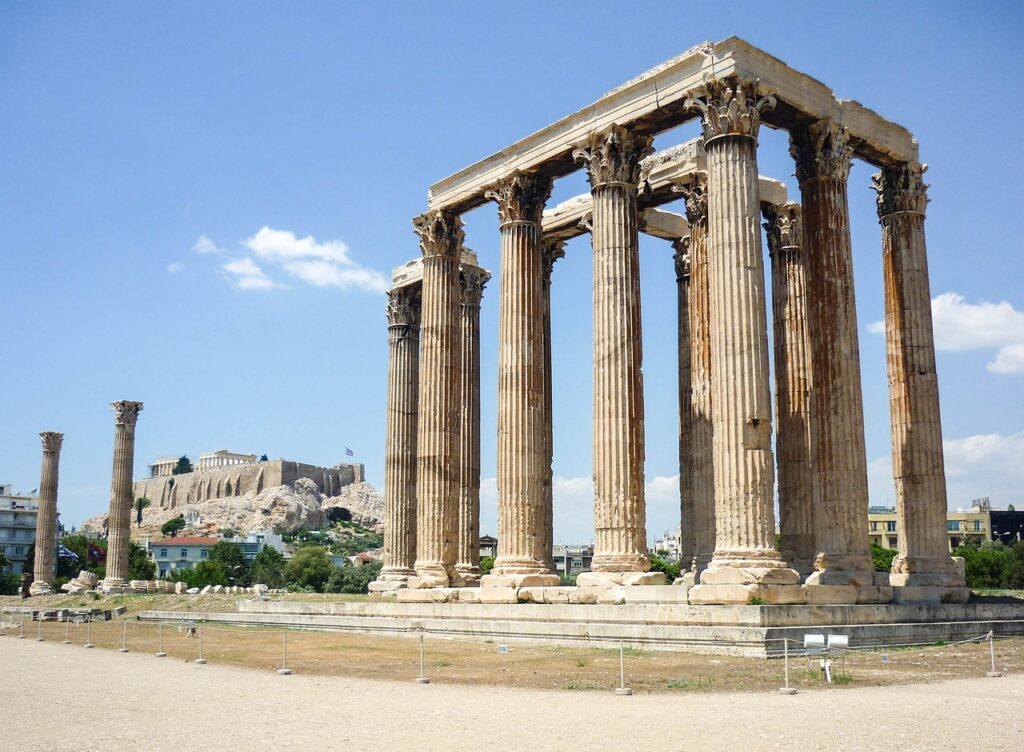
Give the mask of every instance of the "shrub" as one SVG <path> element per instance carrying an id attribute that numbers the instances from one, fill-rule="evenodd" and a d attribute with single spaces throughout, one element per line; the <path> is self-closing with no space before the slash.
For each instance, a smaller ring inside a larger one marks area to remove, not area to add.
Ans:
<path id="1" fill-rule="evenodd" d="M 490 574 L 493 567 L 494 561 L 494 557 L 482 557 L 480 561 L 480 566 L 481 574 L 486 575 Z"/>
<path id="2" fill-rule="evenodd" d="M 363 566 L 353 566 L 335 567 L 328 580 L 326 587 L 326 592 L 337 593 L 360 594 L 368 593 L 368 584 L 376 579 L 382 567 L 381 563 L 374 563 Z"/>
<path id="3" fill-rule="evenodd" d="M 650 571 L 665 573 L 668 584 L 671 584 L 679 577 L 681 568 L 679 563 L 668 562 L 655 554 L 650 557 L 651 563 Z"/>
<path id="4" fill-rule="evenodd" d="M 294 585 L 311 588 L 317 592 L 322 592 L 334 568 L 329 556 L 327 549 L 315 546 L 306 546 L 297 550 L 292 558 L 285 567 L 284 576 L 290 587 Z"/>
<path id="5" fill-rule="evenodd" d="M 884 572 L 890 572 L 893 560 L 897 554 L 896 549 L 887 549 L 873 542 L 869 545 L 875 571 Z"/>

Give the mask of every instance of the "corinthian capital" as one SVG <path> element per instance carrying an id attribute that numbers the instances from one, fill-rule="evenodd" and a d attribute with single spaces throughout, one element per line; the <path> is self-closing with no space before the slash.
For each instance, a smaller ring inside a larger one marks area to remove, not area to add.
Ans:
<path id="1" fill-rule="evenodd" d="M 674 252 L 673 257 L 677 282 L 688 280 L 690 276 L 690 237 L 685 237 L 672 242 Z"/>
<path id="2" fill-rule="evenodd" d="M 794 202 L 789 202 L 782 205 L 762 204 L 762 213 L 766 221 L 763 225 L 767 233 L 769 252 L 774 255 L 777 251 L 788 249 L 799 249 L 802 245 L 801 206 Z"/>
<path id="3" fill-rule="evenodd" d="M 846 181 L 850 172 L 853 150 L 849 145 L 849 136 L 846 128 L 828 119 L 823 119 L 793 130 L 790 135 L 790 152 L 796 162 L 796 175 L 799 182 L 815 178 L 828 178 Z"/>
<path id="4" fill-rule="evenodd" d="M 110 403 L 115 412 L 115 424 L 119 425 L 134 426 L 138 418 L 138 414 L 143 410 L 143 402 L 120 400 Z"/>
<path id="5" fill-rule="evenodd" d="M 458 259 L 461 253 L 464 237 L 461 218 L 456 214 L 442 210 L 432 210 L 413 219 L 414 230 L 419 237 L 421 250 L 424 257 L 439 256 Z"/>
<path id="6" fill-rule="evenodd" d="M 699 225 L 706 226 L 708 205 L 707 200 L 707 172 L 694 172 L 691 181 L 687 184 L 673 185 L 672 191 L 683 196 L 685 204 L 688 222 L 692 225 Z"/>
<path id="7" fill-rule="evenodd" d="M 915 162 L 899 164 L 886 167 L 872 176 L 872 182 L 877 193 L 876 201 L 880 221 L 893 214 L 903 212 L 910 212 L 924 215 L 928 201 L 927 193 L 928 185 L 924 183 L 923 176 L 927 169 L 927 165 Z"/>
<path id="8" fill-rule="evenodd" d="M 621 183 L 636 186 L 640 179 L 641 161 L 653 152 L 653 140 L 650 136 L 638 134 L 624 127 L 614 124 L 604 130 L 591 135 L 584 144 L 574 150 L 572 156 L 578 162 L 585 162 L 588 170 L 588 176 L 591 187 L 595 188 L 608 183 Z"/>
<path id="9" fill-rule="evenodd" d="M 389 326 L 403 326 L 415 328 L 419 327 L 421 310 L 421 297 L 422 287 L 417 284 L 392 289 L 388 291 L 387 314 Z"/>
<path id="10" fill-rule="evenodd" d="M 62 449 L 63 434 L 56 432 L 43 432 L 39 434 L 42 442 L 42 447 L 44 452 L 58 452 Z"/>
<path id="11" fill-rule="evenodd" d="M 700 111 L 704 132 L 705 144 L 715 138 L 725 136 L 746 136 L 756 140 L 761 122 L 762 113 L 774 108 L 776 101 L 768 92 L 762 92 L 758 81 L 736 77 L 731 77 L 724 79 L 711 79 L 704 84 L 703 88 L 686 99 L 684 106 L 689 110 Z"/>
<path id="12" fill-rule="evenodd" d="M 559 239 L 553 239 L 551 240 L 545 240 L 542 247 L 542 272 L 544 281 L 549 283 L 551 278 L 555 262 L 565 256 L 565 240 Z"/>
<path id="13" fill-rule="evenodd" d="M 461 301 L 463 305 L 480 307 L 484 289 L 487 283 L 491 278 L 491 274 L 484 269 L 474 266 L 463 266 L 461 270 Z"/>
<path id="14" fill-rule="evenodd" d="M 496 183 L 484 193 L 485 198 L 497 202 L 501 224 L 524 221 L 540 224 L 544 207 L 551 193 L 553 184 L 551 178 L 534 173 L 527 173 L 517 170 Z"/>

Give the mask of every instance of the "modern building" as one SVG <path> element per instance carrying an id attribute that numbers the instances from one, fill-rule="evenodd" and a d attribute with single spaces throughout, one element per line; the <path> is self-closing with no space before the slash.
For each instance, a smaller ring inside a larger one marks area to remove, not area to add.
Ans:
<path id="1" fill-rule="evenodd" d="M 978 544 L 994 538 L 991 517 L 993 513 L 987 506 L 976 506 L 971 508 L 953 510 L 947 511 L 947 537 L 950 551 L 964 544 Z M 897 528 L 897 517 L 895 507 L 868 507 L 869 541 L 887 549 L 896 549 L 899 544 Z"/>
<path id="2" fill-rule="evenodd" d="M 0 484 L 0 550 L 11 563 L 5 568 L 7 573 L 19 574 L 25 571 L 32 571 L 33 562 L 27 562 L 27 555 L 30 547 L 35 540 L 39 497 L 31 494 L 15 494 L 11 484 Z"/>
<path id="3" fill-rule="evenodd" d="M 556 572 L 564 578 L 568 578 L 590 570 L 593 557 L 593 545 L 563 545 L 559 544 L 553 546 L 553 556 Z"/>
<path id="4" fill-rule="evenodd" d="M 221 539 L 213 537 L 173 537 L 146 544 L 150 556 L 156 564 L 158 575 L 163 576 L 176 569 L 188 569 L 200 562 L 208 559 L 210 551 Z"/>
<path id="5" fill-rule="evenodd" d="M 264 547 L 268 546 L 283 554 L 285 550 L 285 544 L 281 535 L 268 531 L 251 532 L 245 537 L 222 538 L 228 542 L 237 544 L 242 548 L 247 564 L 251 564 Z"/>
<path id="6" fill-rule="evenodd" d="M 663 535 L 656 541 L 653 553 L 663 557 L 666 561 L 673 562 L 679 562 L 681 554 L 681 528 L 677 528 L 674 532 L 670 531 L 665 531 Z"/>

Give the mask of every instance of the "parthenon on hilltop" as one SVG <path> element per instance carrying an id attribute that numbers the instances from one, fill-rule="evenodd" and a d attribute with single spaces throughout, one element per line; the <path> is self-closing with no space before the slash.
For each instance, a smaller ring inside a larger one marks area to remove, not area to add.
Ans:
<path id="1" fill-rule="evenodd" d="M 737 38 L 693 48 L 603 96 L 598 101 L 431 186 L 427 211 L 414 220 L 423 260 L 399 270 L 388 302 L 390 354 L 386 472 L 387 527 L 384 570 L 372 589 L 405 600 L 605 602 L 600 594 L 665 583 L 647 557 L 644 488 L 644 416 L 638 238 L 643 231 L 671 242 L 678 293 L 679 459 L 683 554 L 691 570 L 663 592 L 666 600 L 703 604 L 963 603 L 969 598 L 960 561 L 949 556 L 945 535 L 946 495 L 924 229 L 927 187 L 913 134 Z M 568 238 L 589 232 L 593 251 L 593 456 L 595 545 L 592 572 L 582 574 L 570 595 L 552 569 L 551 328 L 559 324 L 549 302 L 554 266 Z M 847 181 L 854 156 L 874 165 L 884 274 L 885 326 L 899 553 L 889 574 L 873 572 L 867 537 L 868 487 Z M 491 200 L 497 205 L 500 227 L 497 429 L 498 555 L 490 575 L 479 575 L 479 306 L 490 275 L 464 247 L 461 214 Z M 758 135 L 761 125 L 788 131 L 801 196 L 791 202 L 782 183 L 758 175 Z M 592 192 L 548 209 L 553 179 L 585 168 Z M 699 117 L 703 137 L 653 154 L 654 136 Z M 774 546 L 776 474 L 782 551 Z M 686 218 L 657 207 L 683 197 Z M 767 233 L 771 281 L 766 281 L 761 221 Z M 774 350 L 774 385 L 769 372 L 769 318 Z M 442 593 L 479 584 L 478 595 Z"/>

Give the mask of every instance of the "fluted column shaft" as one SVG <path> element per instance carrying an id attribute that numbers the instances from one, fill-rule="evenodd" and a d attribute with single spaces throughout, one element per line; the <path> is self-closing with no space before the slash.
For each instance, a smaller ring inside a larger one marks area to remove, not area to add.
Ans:
<path id="1" fill-rule="evenodd" d="M 42 443 L 42 461 L 35 542 L 35 558 L 33 570 L 33 589 L 38 591 L 43 585 L 50 586 L 55 575 L 56 555 L 57 503 L 60 453 L 64 434 L 53 432 L 42 432 L 40 436 Z"/>
<path id="2" fill-rule="evenodd" d="M 810 459 L 810 411 L 809 406 L 811 378 L 807 323 L 805 270 L 799 204 L 789 203 L 782 206 L 763 205 L 772 269 L 773 328 L 777 427 L 776 450 L 778 473 L 779 523 L 782 555 L 804 577 L 812 571 L 816 552 L 813 521 L 815 480 Z"/>
<path id="3" fill-rule="evenodd" d="M 886 335 L 892 441 L 892 461 L 896 495 L 898 554 L 892 565 L 891 584 L 964 587 L 964 579 L 949 554 L 946 529 L 947 502 L 938 389 L 924 223 L 928 189 L 922 180 L 926 166 L 915 163 L 890 167 L 874 176 L 882 235 Z"/>
<path id="4" fill-rule="evenodd" d="M 554 569 L 553 553 L 553 403 L 552 377 L 552 349 L 551 282 L 554 263 L 564 256 L 564 240 L 553 240 L 544 242 L 543 255 L 543 274 L 542 287 L 543 303 L 542 330 L 544 342 L 544 365 L 543 372 L 545 421 L 544 432 L 543 491 L 544 510 L 542 520 L 543 544 L 545 559 L 550 568 Z"/>
<path id="5" fill-rule="evenodd" d="M 814 387 L 811 393 L 812 457 L 817 482 L 814 524 L 817 552 L 815 569 L 831 575 L 812 574 L 807 583 L 871 585 L 873 566 L 868 552 L 867 525 L 867 471 L 858 338 L 847 189 L 852 153 L 845 128 L 828 121 L 819 121 L 791 133 L 791 151 L 795 159 L 802 198 L 802 212 L 807 265 L 807 317 Z"/>
<path id="6" fill-rule="evenodd" d="M 418 284 L 391 290 L 388 294 L 388 318 L 389 356 L 385 461 L 385 507 L 384 560 L 379 580 L 405 583 L 414 573 L 417 550 L 417 448 L 421 288 Z"/>
<path id="7" fill-rule="evenodd" d="M 444 587 L 459 579 L 455 570 L 460 476 L 461 344 L 459 264 L 463 238 L 461 218 L 447 212 L 432 211 L 414 221 L 423 254 L 423 271 L 421 317 L 421 343 L 418 400 L 419 414 L 417 434 L 417 532 L 416 577 L 409 581 L 410 587 Z"/>
<path id="8" fill-rule="evenodd" d="M 693 436 L 693 419 L 691 373 L 690 298 L 689 238 L 683 238 L 673 243 L 675 251 L 674 260 L 677 285 L 677 349 L 678 371 L 679 437 L 680 543 L 680 560 L 683 572 L 692 565 L 695 548 L 694 502 L 692 488 L 693 456 L 692 442 Z"/>
<path id="9" fill-rule="evenodd" d="M 480 576 L 479 556 L 480 516 L 480 307 L 484 287 L 490 278 L 489 273 L 477 267 L 464 266 L 461 275 L 461 441 L 461 474 L 456 568 L 464 584 L 476 583 Z"/>
<path id="10" fill-rule="evenodd" d="M 124 586 L 128 579 L 130 531 L 133 505 L 133 478 L 135 433 L 138 416 L 143 407 L 142 402 L 128 401 L 117 401 L 111 404 L 115 412 L 115 435 L 110 508 L 108 515 L 108 546 L 104 584 L 110 587 Z"/>

